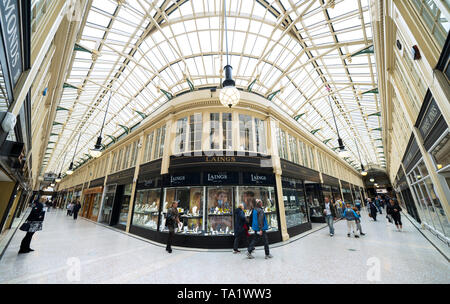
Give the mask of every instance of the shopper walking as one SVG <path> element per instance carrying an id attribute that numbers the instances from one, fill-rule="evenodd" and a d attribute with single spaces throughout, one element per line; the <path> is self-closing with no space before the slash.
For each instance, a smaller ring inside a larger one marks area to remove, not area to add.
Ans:
<path id="1" fill-rule="evenodd" d="M 246 230 L 245 228 L 247 223 L 245 214 L 244 209 L 244 205 L 241 203 L 237 209 L 235 211 L 235 218 L 234 235 L 235 239 L 234 240 L 233 253 L 240 253 L 240 250 L 238 250 L 239 243 L 244 239 L 244 240 L 248 239 L 246 234 L 248 229 Z"/>
<path id="2" fill-rule="evenodd" d="M 378 212 L 377 208 L 375 204 L 371 199 L 372 198 L 368 198 L 368 209 L 370 217 L 372 217 L 375 222 L 376 220 L 377 212 Z"/>
<path id="3" fill-rule="evenodd" d="M 74 205 L 71 201 L 67 206 L 67 214 L 68 216 L 72 216 L 72 212 Z"/>
<path id="4" fill-rule="evenodd" d="M 340 218 L 342 218 L 343 207 L 343 203 L 341 199 L 337 199 L 339 200 L 336 200 L 337 213 L 337 217 Z"/>
<path id="5" fill-rule="evenodd" d="M 355 205 L 358 211 L 362 210 L 361 209 L 361 201 L 359 197 L 355 200 Z"/>
<path id="6" fill-rule="evenodd" d="M 76 220 L 78 216 L 78 213 L 81 208 L 81 205 L 79 201 L 76 201 L 75 205 L 73 207 L 73 216 L 74 220 Z"/>
<path id="7" fill-rule="evenodd" d="M 391 199 L 389 200 L 389 204 L 386 208 L 386 210 L 387 214 L 391 216 L 396 226 L 398 231 L 402 231 L 402 226 L 400 210 L 401 212 L 402 210 L 397 201 L 393 199 Z"/>
<path id="8" fill-rule="evenodd" d="M 178 201 L 172 201 L 172 206 L 168 209 L 165 224 L 169 231 L 166 248 L 167 253 L 172 253 L 172 249 L 171 246 L 175 232 L 175 227 L 180 223 L 178 210 L 177 209 L 178 205 Z"/>
<path id="9" fill-rule="evenodd" d="M 28 253 L 35 250 L 30 248 L 30 244 L 33 236 L 36 231 L 42 230 L 42 226 L 45 214 L 43 201 L 36 200 L 32 205 L 32 209 L 23 226 L 27 228 L 25 237 L 22 239 L 20 247 L 19 254 Z M 22 226 L 21 229 L 22 231 Z"/>
<path id="10" fill-rule="evenodd" d="M 260 240 L 262 240 L 264 244 L 265 256 L 266 259 L 274 257 L 270 253 L 267 234 L 266 232 L 268 228 L 267 220 L 262 207 L 262 201 L 258 199 L 256 201 L 256 207 L 253 211 L 250 218 L 252 222 L 252 229 L 254 230 L 254 234 L 248 248 L 247 257 L 252 260 L 255 257 L 251 254 L 255 249 L 255 244 Z"/>
<path id="11" fill-rule="evenodd" d="M 364 236 L 366 234 L 362 232 L 361 221 L 361 215 L 360 210 L 357 209 L 359 208 L 354 207 L 353 210 L 357 213 L 358 217 L 359 218 L 355 219 L 356 226 L 358 231 L 359 231 L 360 235 Z"/>
<path id="12" fill-rule="evenodd" d="M 379 213 L 382 214 L 381 205 L 381 197 L 379 196 L 377 196 L 375 200 L 375 204 L 377 209 L 378 209 Z"/>
<path id="13" fill-rule="evenodd" d="M 326 221 L 327 224 L 329 228 L 329 232 L 330 236 L 333 236 L 334 234 L 334 220 L 336 220 L 336 212 L 335 207 L 331 201 L 330 201 L 329 197 L 325 197 L 325 205 L 324 214 Z"/>
<path id="14" fill-rule="evenodd" d="M 344 217 L 347 221 L 348 232 L 347 236 L 350 237 L 351 235 L 352 230 L 355 237 L 355 238 L 359 238 L 359 236 L 357 232 L 356 223 L 356 219 L 360 218 L 359 217 L 357 213 L 352 209 L 349 203 L 347 203 L 346 208 L 344 211 L 343 215 Z"/>

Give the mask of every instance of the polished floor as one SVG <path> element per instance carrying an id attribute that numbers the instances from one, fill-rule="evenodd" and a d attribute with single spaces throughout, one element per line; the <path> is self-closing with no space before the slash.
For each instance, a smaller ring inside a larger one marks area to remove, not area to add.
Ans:
<path id="1" fill-rule="evenodd" d="M 262 248 L 257 249 L 254 260 L 247 260 L 244 253 L 233 255 L 230 250 L 186 250 L 175 248 L 172 254 L 166 253 L 164 246 L 151 243 L 80 218 L 74 220 L 61 211 L 53 210 L 46 215 L 43 230 L 34 235 L 31 246 L 36 251 L 26 254 L 17 254 L 24 232 L 17 231 L 0 261 L 0 283 L 268 283 L 434 283 L 450 283 L 450 266 L 446 258 L 437 251 L 404 216 L 404 232 L 399 232 L 381 216 L 375 223 L 364 214 L 362 225 L 367 235 L 358 239 L 347 237 L 347 224 L 342 220 L 335 224 L 336 233 L 334 237 L 328 236 L 328 229 L 324 228 L 292 240 L 288 243 L 275 245 L 271 249 L 274 259 L 265 260 Z"/>

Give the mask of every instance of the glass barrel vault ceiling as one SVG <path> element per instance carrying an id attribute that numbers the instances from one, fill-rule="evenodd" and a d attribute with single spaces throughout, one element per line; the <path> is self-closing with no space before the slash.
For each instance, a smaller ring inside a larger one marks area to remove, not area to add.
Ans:
<path id="1" fill-rule="evenodd" d="M 79 132 L 83 132 L 74 162 L 84 160 L 98 137 L 110 92 L 112 96 L 103 134 L 103 144 L 107 145 L 113 140 L 108 135 L 117 138 L 128 128 L 138 123 L 142 118 L 138 112 L 149 114 L 168 100 L 160 88 L 174 95 L 190 90 L 186 78 L 190 79 L 196 88 L 221 86 L 225 56 L 223 0 L 163 0 L 157 1 L 137 0 L 133 1 L 93 0 L 78 45 L 82 47 L 76 49 L 63 93 L 52 131 L 50 153 L 45 161 L 44 172 L 59 171 L 64 154 L 68 153 L 67 161 L 72 158 Z M 363 163 L 384 166 L 383 149 L 381 140 L 381 117 L 375 114 L 381 111 L 377 94 L 365 93 L 378 87 L 374 53 L 351 56 L 373 44 L 368 0 L 309 0 L 297 1 L 227 0 L 228 32 L 230 58 L 236 85 L 245 90 L 256 79 L 251 91 L 265 96 L 282 89 L 271 101 L 292 117 L 303 114 L 298 120 L 300 126 L 309 131 L 321 129 L 314 135 L 332 149 L 337 146 L 337 135 L 328 99 L 327 84 L 331 87 L 332 103 L 341 137 L 352 155 L 350 160 L 359 168 L 359 159 L 354 140 L 357 139 Z M 63 172 L 67 169 L 69 161 L 65 162 Z"/>

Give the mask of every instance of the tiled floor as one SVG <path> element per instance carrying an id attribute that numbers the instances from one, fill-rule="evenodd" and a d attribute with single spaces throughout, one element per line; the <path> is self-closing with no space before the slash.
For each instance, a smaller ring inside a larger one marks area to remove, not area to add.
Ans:
<path id="1" fill-rule="evenodd" d="M 266 283 L 450 283 L 450 266 L 446 259 L 404 218 L 404 232 L 397 232 L 394 226 L 387 223 L 382 216 L 379 222 L 374 222 L 364 215 L 362 225 L 367 235 L 359 239 L 348 238 L 346 234 L 346 224 L 343 220 L 335 224 L 336 234 L 332 239 L 327 233 L 328 229 L 322 229 L 284 245 L 273 246 L 271 252 L 275 258 L 268 260 L 264 260 L 264 252 L 260 249 L 256 251 L 256 259 L 250 260 L 246 259 L 244 254 L 235 255 L 229 251 L 196 251 L 175 249 L 172 254 L 167 254 L 163 246 L 150 243 L 79 218 L 77 222 L 60 211 L 53 210 L 45 216 L 44 230 L 35 234 L 31 246 L 35 251 L 28 254 L 17 254 L 24 233 L 18 230 L 0 261 L 0 283 Z"/>

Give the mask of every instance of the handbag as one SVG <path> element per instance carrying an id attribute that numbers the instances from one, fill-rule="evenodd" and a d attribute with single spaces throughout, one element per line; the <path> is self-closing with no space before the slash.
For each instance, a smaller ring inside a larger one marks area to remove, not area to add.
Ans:
<path id="1" fill-rule="evenodd" d="M 22 231 L 28 232 L 28 231 L 30 228 L 30 223 L 28 222 L 24 222 L 20 227 L 19 229 Z"/>

